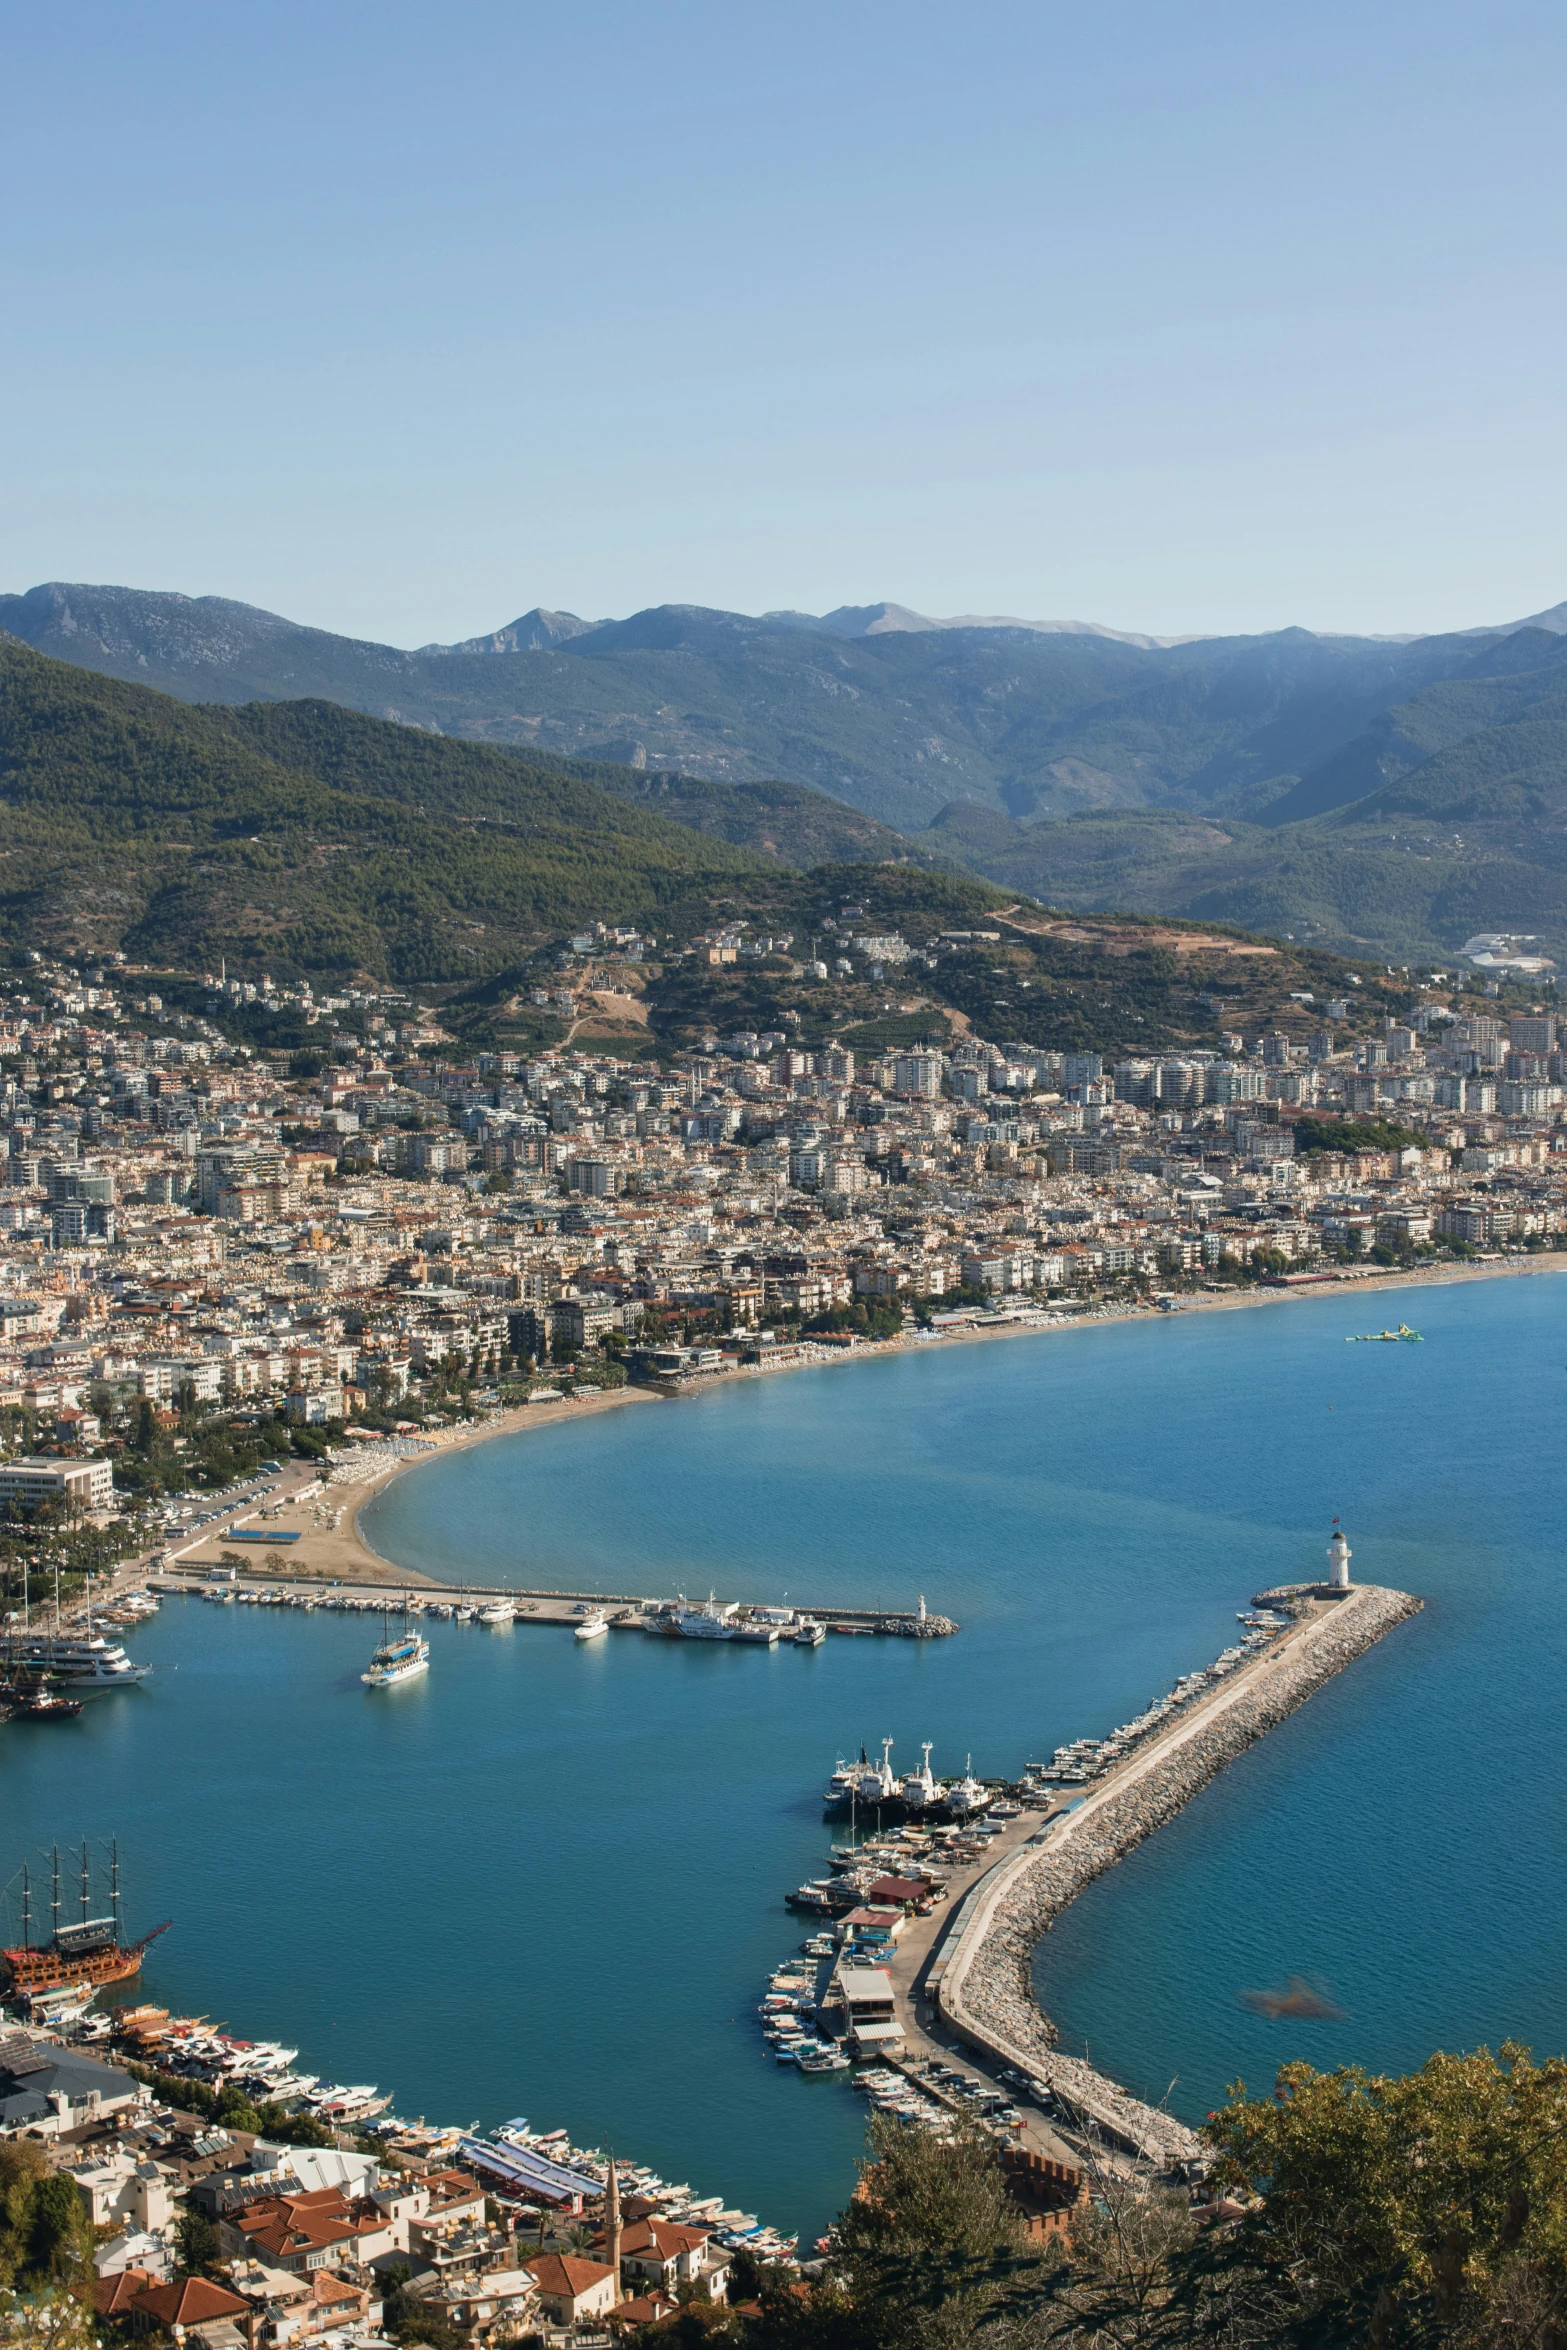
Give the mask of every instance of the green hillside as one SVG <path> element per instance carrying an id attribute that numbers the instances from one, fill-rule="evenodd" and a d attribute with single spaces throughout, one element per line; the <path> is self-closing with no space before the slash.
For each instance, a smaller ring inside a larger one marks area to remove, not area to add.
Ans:
<path id="1" fill-rule="evenodd" d="M 561 934 L 596 919 L 656 929 L 666 951 L 643 965 L 577 970 L 578 985 L 608 989 L 610 1008 L 584 998 L 588 1034 L 624 1031 L 643 1050 L 748 1026 L 854 1036 L 865 1047 L 957 1032 L 965 1018 L 994 1035 L 1115 1050 L 1216 1040 L 1220 1018 L 1310 1024 L 1293 991 L 1347 986 L 1338 960 L 1136 923 L 1059 926 L 970 872 L 934 870 L 917 861 L 822 861 L 807 871 L 671 819 L 634 795 L 720 821 L 778 830 L 783 818 L 828 842 L 839 818 L 794 786 L 756 794 L 633 771 L 598 770 L 614 792 L 563 764 L 434 736 L 320 702 L 200 708 L 0 642 L 0 943 L 87 956 L 121 949 L 136 962 L 186 973 L 216 966 L 381 976 L 435 987 L 460 1031 L 548 1042 L 565 1025 L 532 1005 L 532 990 L 555 970 Z M 862 953 L 848 976 L 812 977 L 803 949 L 866 929 L 895 929 L 932 956 L 877 974 Z M 793 936 L 796 951 L 725 968 L 671 951 L 716 919 L 743 920 Z M 879 849 L 888 836 L 852 818 Z"/>
<path id="2" fill-rule="evenodd" d="M 445 743 L 323 706 L 260 714 L 198 709 L 0 644 L 0 923 L 10 941 L 200 966 L 225 954 L 301 969 L 357 968 L 407 979 L 447 979 L 513 959 L 541 937 L 589 918 L 691 927 L 726 891 L 767 899 L 778 865 L 627 803 L 559 768 Z"/>
<path id="3" fill-rule="evenodd" d="M 850 807 L 804 787 L 775 783 L 724 785 L 675 773 L 517 753 L 367 718 L 331 702 L 257 702 L 232 711 L 208 710 L 247 744 L 282 764 L 309 772 L 339 788 L 374 792 L 475 817 L 507 817 L 521 776 L 585 783 L 674 822 L 799 866 L 920 855 L 907 839 Z"/>

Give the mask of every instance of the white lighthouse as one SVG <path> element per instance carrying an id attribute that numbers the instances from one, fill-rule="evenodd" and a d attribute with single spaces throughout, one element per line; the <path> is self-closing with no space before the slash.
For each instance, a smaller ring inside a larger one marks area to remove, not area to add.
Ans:
<path id="1" fill-rule="evenodd" d="M 1330 1568 L 1330 1588 L 1336 1591 L 1347 1591 L 1350 1587 L 1349 1563 L 1353 1554 L 1342 1530 L 1335 1520 L 1335 1530 L 1327 1552 Z"/>

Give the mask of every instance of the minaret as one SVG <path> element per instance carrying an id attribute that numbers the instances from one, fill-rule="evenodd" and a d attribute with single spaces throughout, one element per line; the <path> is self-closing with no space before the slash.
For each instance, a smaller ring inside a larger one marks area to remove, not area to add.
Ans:
<path id="1" fill-rule="evenodd" d="M 1330 1587 L 1336 1591 L 1347 1591 L 1350 1587 L 1349 1564 L 1353 1553 L 1339 1524 L 1335 1519 L 1334 1532 L 1327 1554 L 1330 1564 Z"/>
<path id="2" fill-rule="evenodd" d="M 622 2225 L 618 2184 L 618 2168 L 611 2148 L 608 2155 L 605 2226 L 607 2263 L 612 2271 L 612 2287 L 615 2303 L 619 2303 L 621 2296 L 621 2263 Z"/>

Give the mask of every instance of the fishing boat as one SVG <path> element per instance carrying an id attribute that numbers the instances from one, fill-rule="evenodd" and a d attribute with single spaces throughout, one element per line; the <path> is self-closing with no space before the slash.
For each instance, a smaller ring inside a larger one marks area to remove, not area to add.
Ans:
<path id="1" fill-rule="evenodd" d="M 31 1938 L 32 1909 L 30 1875 L 25 1863 L 22 1872 L 22 1944 L 0 1951 L 13 1993 L 33 1999 L 90 1985 L 90 1993 L 138 1974 L 147 1945 L 168 1929 L 168 1920 L 131 1945 L 122 1942 L 120 1878 L 117 1845 L 111 1846 L 110 1914 L 92 1916 L 92 1872 L 88 1846 L 84 1839 L 80 1864 L 80 1919 L 67 1924 L 62 1918 L 60 1850 L 54 1847 L 51 1896 L 52 1930 L 48 1943 L 33 1945 Z"/>
<path id="2" fill-rule="evenodd" d="M 870 1762 L 863 1747 L 857 1764 L 845 1765 L 839 1761 L 822 1795 L 824 1815 L 830 1818 L 854 1813 L 859 1809 L 893 1807 L 899 1802 L 899 1783 L 890 1767 L 890 1753 L 894 1742 L 889 1738 L 883 1741 L 883 1756 L 879 1763 Z"/>
<path id="3" fill-rule="evenodd" d="M 993 1801 L 993 1791 L 972 1777 L 971 1757 L 967 1759 L 964 1778 L 946 1789 L 941 1803 L 948 1819 L 956 1823 L 962 1823 L 975 1819 L 989 1808 Z"/>
<path id="4" fill-rule="evenodd" d="M 395 1636 L 390 1634 L 385 1618 L 383 1622 L 383 1640 L 373 1653 L 369 1668 L 361 1676 L 362 1683 L 369 1688 L 389 1687 L 415 1678 L 428 1670 L 430 1662 L 429 1643 L 410 1628 L 405 1607 L 402 1632 Z"/>
<path id="5" fill-rule="evenodd" d="M 826 1640 L 825 1624 L 816 1619 L 802 1619 L 792 1634 L 793 1644 L 810 1648 L 820 1647 Z"/>
<path id="6" fill-rule="evenodd" d="M 902 1809 L 912 1817 L 917 1817 L 935 1805 L 939 1800 L 941 1791 L 930 1770 L 931 1742 L 924 1742 L 921 1747 L 922 1763 L 920 1771 L 909 1775 L 903 1779 L 899 1793 Z"/>

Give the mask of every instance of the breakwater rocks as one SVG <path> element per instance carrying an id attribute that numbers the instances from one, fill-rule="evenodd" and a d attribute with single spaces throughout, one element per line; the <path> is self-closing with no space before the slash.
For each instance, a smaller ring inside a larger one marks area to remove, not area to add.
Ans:
<path id="1" fill-rule="evenodd" d="M 1172 1817 L 1224 1767 L 1423 1603 L 1405 1593 L 1361 1585 L 1326 1604 L 1243 1675 L 1179 1719 L 1102 1788 L 1048 1823 L 1033 1840 L 974 1887 L 954 1922 L 954 1936 L 931 1971 L 931 1990 L 944 2016 L 965 2039 L 1038 2079 L 1109 2138 L 1164 2167 L 1202 2159 L 1202 2143 L 1172 2116 L 1130 2097 L 1083 2062 L 1057 2052 L 1055 2031 L 1032 1995 L 1032 1956 L 1043 1933 L 1087 1885 Z"/>

